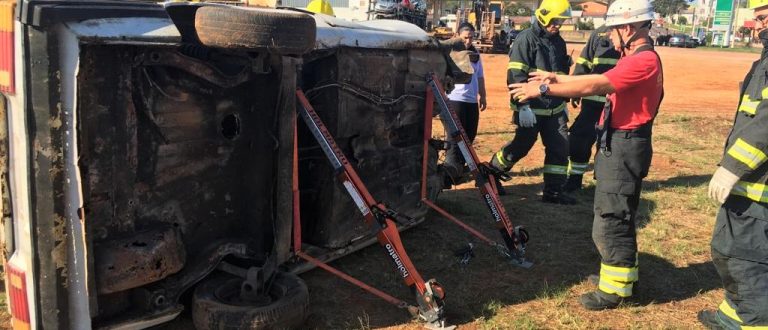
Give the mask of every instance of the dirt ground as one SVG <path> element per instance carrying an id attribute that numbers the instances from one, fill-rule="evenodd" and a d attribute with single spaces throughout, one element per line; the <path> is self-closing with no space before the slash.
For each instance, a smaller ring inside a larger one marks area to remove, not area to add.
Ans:
<path id="1" fill-rule="evenodd" d="M 504 262 L 491 248 L 484 246 L 436 214 L 430 214 L 426 223 L 403 234 L 404 243 L 416 266 L 425 278 L 436 277 L 447 290 L 446 312 L 449 322 L 463 329 L 558 329 L 562 328 L 619 329 L 697 328 L 696 311 L 706 307 L 715 308 L 722 298 L 719 279 L 710 262 L 708 244 L 716 208 L 706 197 L 706 184 L 715 168 L 738 100 L 738 86 L 758 54 L 730 53 L 699 49 L 662 48 L 657 49 L 663 61 L 666 94 L 655 129 L 654 162 L 646 183 L 638 221 L 642 288 L 633 302 L 615 311 L 587 312 L 578 306 L 577 296 L 594 288 L 584 281 L 585 276 L 598 270 L 600 260 L 591 242 L 591 210 L 593 183 L 587 179 L 587 189 L 577 195 L 581 204 L 574 206 L 553 206 L 539 202 L 544 147 L 539 143 L 513 170 L 514 179 L 506 185 L 511 194 L 502 199 L 514 221 L 528 227 L 532 235 L 528 253 L 536 265 L 530 270 L 517 269 Z M 334 328 L 421 328 L 406 313 L 320 270 L 314 270 L 302 275 L 310 287 L 311 314 L 306 327 L 319 329 Z M 507 57 L 503 55 L 483 55 L 489 107 L 481 116 L 479 133 L 474 145 L 478 154 L 484 161 L 513 136 L 505 84 Z M 333 263 L 337 267 L 407 301 L 413 300 L 386 261 L 378 246 L 373 246 Z M 437 203 L 493 238 L 497 237 L 471 183 L 441 194 Z M 468 266 L 459 265 L 452 252 L 466 246 L 467 242 L 477 243 L 476 256 Z M 569 43 L 569 51 L 576 58 L 582 45 Z M 572 119 L 579 109 L 570 109 Z"/>

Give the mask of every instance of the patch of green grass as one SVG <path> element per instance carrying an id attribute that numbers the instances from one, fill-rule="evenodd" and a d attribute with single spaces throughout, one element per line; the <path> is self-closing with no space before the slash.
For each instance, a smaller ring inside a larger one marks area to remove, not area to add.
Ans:
<path id="1" fill-rule="evenodd" d="M 511 321 L 497 322 L 486 322 L 483 327 L 483 329 L 513 329 L 528 330 L 539 329 L 542 327 L 537 325 L 536 320 L 526 314 L 522 314 L 520 315 L 516 315 Z"/>
<path id="2" fill-rule="evenodd" d="M 711 51 L 731 52 L 750 53 L 756 53 L 758 54 L 762 52 L 762 48 L 758 47 L 738 47 L 728 48 L 716 46 L 701 46 L 703 47 L 699 47 L 699 49 Z"/>
<path id="3" fill-rule="evenodd" d="M 371 329 L 370 322 L 370 318 L 368 314 L 366 313 L 362 314 L 364 315 L 358 317 L 359 327 L 358 329 L 363 330 L 367 330 Z"/>
<path id="4" fill-rule="evenodd" d="M 498 301 L 492 300 L 486 303 L 485 303 L 482 310 L 482 314 L 484 319 L 489 320 L 493 318 L 504 305 L 504 304 Z"/>
<path id="5" fill-rule="evenodd" d="M 664 122 L 673 123 L 681 123 L 690 122 L 692 121 L 692 117 L 690 115 L 680 114 L 675 114 L 673 115 L 665 118 Z"/>
<path id="6" fill-rule="evenodd" d="M 548 282 L 544 282 L 544 284 L 541 289 L 536 295 L 537 299 L 547 299 L 564 300 L 568 296 L 569 290 L 569 286 L 564 284 L 552 285 Z"/>

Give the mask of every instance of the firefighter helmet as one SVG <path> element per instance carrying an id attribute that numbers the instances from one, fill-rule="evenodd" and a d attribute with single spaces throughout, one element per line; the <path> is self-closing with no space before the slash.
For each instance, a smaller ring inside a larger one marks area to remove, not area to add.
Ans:
<path id="1" fill-rule="evenodd" d="M 308 5 L 306 9 L 311 12 L 323 14 L 331 16 L 335 16 L 333 9 L 329 2 L 325 0 L 312 0 Z"/>
<path id="2" fill-rule="evenodd" d="M 535 15 L 540 24 L 544 26 L 549 25 L 552 19 L 560 18 L 563 19 L 572 18 L 570 3 L 566 0 L 543 0 L 539 8 L 535 11 Z"/>
<path id="3" fill-rule="evenodd" d="M 617 0 L 611 4 L 607 11 L 605 25 L 609 27 L 641 22 L 650 21 L 654 19 L 654 10 L 650 0 Z"/>
<path id="4" fill-rule="evenodd" d="M 768 0 L 749 0 L 748 3 L 749 10 L 750 9 L 757 9 L 761 7 L 768 6 Z"/>

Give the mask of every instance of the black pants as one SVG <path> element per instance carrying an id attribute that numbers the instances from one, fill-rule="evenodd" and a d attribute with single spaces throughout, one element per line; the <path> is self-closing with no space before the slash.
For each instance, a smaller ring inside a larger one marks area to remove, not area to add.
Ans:
<path id="1" fill-rule="evenodd" d="M 650 124 L 644 130 L 637 132 L 627 132 L 617 131 L 612 134 L 610 140 L 611 152 L 598 153 L 595 160 L 595 173 L 597 181 L 594 200 L 593 240 L 601 256 L 600 290 L 626 297 L 632 295 L 632 283 L 638 280 L 637 265 L 636 217 L 642 186 L 642 179 L 647 176 L 652 156 L 651 133 Z"/>
<path id="2" fill-rule="evenodd" d="M 468 137 L 471 143 L 473 142 L 476 136 L 479 122 L 479 108 L 477 103 L 471 103 L 455 101 L 449 101 L 448 104 L 456 114 Z M 465 164 L 463 157 L 456 143 L 452 141 L 451 147 L 446 153 L 446 157 L 444 164 L 450 175 L 455 178 L 463 172 L 463 167 Z M 441 113 L 441 119 L 444 120 L 442 116 L 444 115 Z"/>
<path id="3" fill-rule="evenodd" d="M 754 202 L 746 198 L 738 196 L 730 196 L 726 202 L 722 205 L 718 213 L 711 243 L 713 261 L 725 288 L 725 300 L 719 307 L 720 320 L 733 328 L 737 328 L 741 325 L 754 326 L 768 326 L 768 208 L 766 204 Z"/>
<path id="4" fill-rule="evenodd" d="M 517 126 L 514 138 L 502 147 L 502 155 L 508 164 L 514 164 L 527 155 L 535 143 L 540 133 L 545 148 L 544 175 L 544 189 L 550 191 L 560 191 L 567 178 L 568 158 L 567 115 L 564 111 L 551 116 L 536 115 L 537 122 L 534 127 L 527 128 L 519 126 L 519 112 L 514 112 L 514 122 Z"/>
<path id="5" fill-rule="evenodd" d="M 603 110 L 604 103 L 590 100 L 581 100 L 581 111 L 569 129 L 569 154 L 571 165 L 569 175 L 583 175 L 586 170 L 592 154 L 592 150 L 596 139 L 595 126 L 598 122 Z"/>

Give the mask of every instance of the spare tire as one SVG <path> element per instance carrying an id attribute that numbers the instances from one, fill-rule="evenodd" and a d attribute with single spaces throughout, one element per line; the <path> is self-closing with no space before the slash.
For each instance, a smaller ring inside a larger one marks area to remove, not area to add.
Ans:
<path id="1" fill-rule="evenodd" d="M 211 277 L 198 284 L 194 292 L 192 310 L 194 327 L 199 330 L 260 329 L 288 329 L 300 327 L 306 318 L 309 304 L 307 287 L 303 280 L 291 273 L 277 272 L 269 289 L 270 302 L 257 304 L 239 299 L 242 279 L 231 275 Z"/>
<path id="2" fill-rule="evenodd" d="M 300 55 L 308 52 L 314 48 L 316 37 L 316 26 L 315 19 L 306 13 L 284 10 L 221 6 L 205 6 L 197 10 L 195 17 L 195 28 L 199 41 L 206 46 L 229 49 L 256 50 L 263 50 L 277 54 L 290 55 Z"/>

